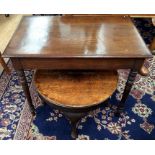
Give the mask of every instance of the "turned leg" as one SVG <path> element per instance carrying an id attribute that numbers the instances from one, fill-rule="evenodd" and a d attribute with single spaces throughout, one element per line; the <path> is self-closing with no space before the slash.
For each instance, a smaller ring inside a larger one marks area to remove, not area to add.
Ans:
<path id="1" fill-rule="evenodd" d="M 72 125 L 71 130 L 71 136 L 74 140 L 75 139 L 78 137 L 77 128 L 76 127 L 79 120 L 77 121 L 73 122 L 75 121 L 72 122 L 71 120 L 71 127 Z"/>
<path id="2" fill-rule="evenodd" d="M 149 47 L 151 52 L 152 52 L 153 56 L 155 53 L 153 50 L 155 50 L 155 37 L 154 37 L 152 42 Z"/>
<path id="3" fill-rule="evenodd" d="M 83 117 L 88 113 L 81 113 L 67 112 L 62 111 L 62 112 L 67 119 L 71 122 L 71 137 L 74 139 L 78 138 L 77 127 L 76 129 L 77 125 L 77 124 L 82 117 Z"/>
<path id="4" fill-rule="evenodd" d="M 130 74 L 129 72 L 128 80 L 127 80 L 125 88 L 123 94 L 122 98 L 118 106 L 117 110 L 115 114 L 116 116 L 120 116 L 120 113 L 123 112 L 125 104 L 126 101 L 131 89 L 137 74 L 137 70 L 131 69 Z"/>

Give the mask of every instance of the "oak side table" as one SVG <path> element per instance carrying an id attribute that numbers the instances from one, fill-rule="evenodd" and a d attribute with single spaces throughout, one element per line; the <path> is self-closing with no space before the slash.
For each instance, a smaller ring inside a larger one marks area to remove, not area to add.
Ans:
<path id="1" fill-rule="evenodd" d="M 24 73 L 24 70 L 29 69 L 40 69 L 63 70 L 108 70 L 127 69 L 131 69 L 126 84 L 124 91 L 123 96 L 119 104 L 117 111 L 118 115 L 122 111 L 136 76 L 137 72 L 139 72 L 143 64 L 145 59 L 152 57 L 152 56 L 138 32 L 134 25 L 128 16 L 65 16 L 59 17 L 57 16 L 41 17 L 34 16 L 36 17 L 24 17 L 15 33 L 7 47 L 2 57 L 7 57 L 11 59 L 14 67 L 17 72 L 22 86 L 32 111 L 34 114 L 35 110 L 33 105 L 29 90 Z"/>

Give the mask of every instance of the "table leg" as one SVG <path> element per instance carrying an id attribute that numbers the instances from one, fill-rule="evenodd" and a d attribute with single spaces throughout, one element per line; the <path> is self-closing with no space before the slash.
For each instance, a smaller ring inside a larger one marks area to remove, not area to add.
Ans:
<path id="1" fill-rule="evenodd" d="M 24 91 L 26 98 L 30 107 L 30 109 L 33 115 L 35 115 L 35 109 L 33 103 L 32 105 L 32 101 L 29 89 L 26 79 L 25 75 L 24 70 L 17 70 L 17 72 L 19 79 L 20 82 Z"/>
<path id="2" fill-rule="evenodd" d="M 1 51 L 0 54 L 0 63 L 4 69 L 8 74 L 10 74 L 10 70 L 4 60 L 1 55 Z"/>
<path id="3" fill-rule="evenodd" d="M 32 105 L 32 100 L 29 89 L 25 75 L 24 70 L 20 61 L 20 59 L 15 58 L 11 58 L 12 63 L 18 75 L 19 81 L 22 86 L 23 89 L 27 100 L 31 111 L 34 116 L 35 114 L 35 108 L 33 104 Z"/>
<path id="4" fill-rule="evenodd" d="M 74 112 L 76 113 L 72 112 L 68 112 L 62 111 L 62 112 L 67 119 L 71 122 L 71 137 L 74 139 L 78 138 L 77 127 L 76 129 L 77 124 L 81 118 L 85 116 L 87 113 L 85 112 L 80 112 L 78 113 Z"/>
<path id="5" fill-rule="evenodd" d="M 155 55 L 155 51 L 154 53 L 155 47 L 155 37 L 154 37 L 152 42 L 149 47 L 153 55 Z"/>
<path id="6" fill-rule="evenodd" d="M 132 68 L 129 74 L 128 79 L 129 80 L 127 80 L 125 88 L 123 94 L 122 98 L 118 106 L 117 110 L 115 114 L 115 116 L 120 116 L 120 113 L 123 112 L 125 104 L 126 101 L 131 89 L 137 74 L 137 70 L 133 69 Z"/>

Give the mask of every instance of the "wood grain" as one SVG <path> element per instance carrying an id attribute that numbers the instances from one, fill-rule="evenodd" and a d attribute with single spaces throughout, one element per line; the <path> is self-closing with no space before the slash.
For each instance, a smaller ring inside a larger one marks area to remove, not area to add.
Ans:
<path id="1" fill-rule="evenodd" d="M 143 40 L 132 22 L 129 17 L 125 16 L 64 16 L 60 17 L 54 16 L 56 17 L 24 17 L 20 25 L 8 46 L 5 51 L 4 56 L 7 57 L 32 57 L 39 58 L 37 57 L 52 58 L 75 58 L 79 57 L 86 58 L 97 58 L 95 57 L 103 58 L 116 57 L 125 58 L 129 58 L 133 57 L 142 58 L 150 57 L 151 55 Z"/>
<path id="2" fill-rule="evenodd" d="M 117 87 L 117 73 L 113 72 L 90 71 L 64 71 L 66 72 L 60 71 L 46 71 L 40 70 L 35 73 L 35 75 L 34 82 L 36 87 L 39 94 L 44 96 L 46 99 L 55 104 L 64 107 L 87 107 L 95 105 L 100 103 L 104 101 L 110 97 L 116 89 Z"/>

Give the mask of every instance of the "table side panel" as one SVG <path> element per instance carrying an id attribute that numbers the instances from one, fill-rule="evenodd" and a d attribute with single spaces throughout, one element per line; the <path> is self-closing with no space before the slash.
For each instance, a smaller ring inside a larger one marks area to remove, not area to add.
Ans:
<path id="1" fill-rule="evenodd" d="M 140 69 L 143 64 L 145 59 L 141 58 L 141 59 L 119 59 L 110 58 L 112 59 L 90 59 L 91 58 L 86 59 L 78 58 L 80 59 L 75 58 L 77 59 L 71 58 L 73 59 L 59 59 L 41 58 L 11 58 L 12 62 L 16 65 L 14 65 L 16 69 L 20 69 L 21 66 L 23 69 L 51 69 L 55 70 L 60 69 L 65 70 L 69 69 L 74 70 L 74 69 L 89 70 L 93 69 L 98 70 L 110 70 L 125 69 L 129 69 L 134 67 L 138 70 Z M 20 65 L 17 63 L 15 63 L 20 61 Z"/>

